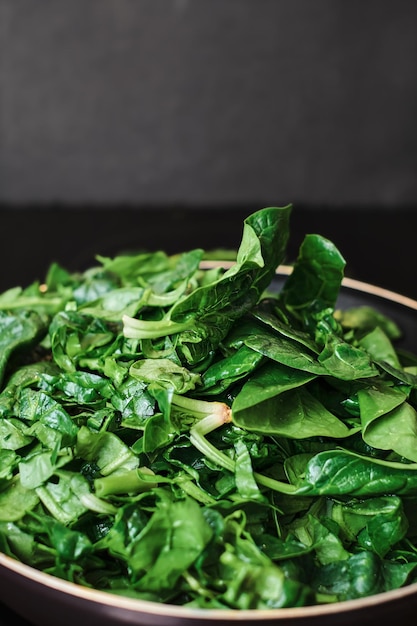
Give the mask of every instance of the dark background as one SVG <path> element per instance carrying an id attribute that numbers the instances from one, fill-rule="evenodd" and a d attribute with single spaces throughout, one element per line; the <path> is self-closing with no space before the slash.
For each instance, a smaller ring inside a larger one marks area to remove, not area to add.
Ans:
<path id="1" fill-rule="evenodd" d="M 417 198 L 417 6 L 413 0 L 350 0 L 99 0 L 0 0 L 0 290 L 43 278 L 50 262 L 56 260 L 76 271 L 94 262 L 94 254 L 111 254 L 126 250 L 163 248 L 173 252 L 199 246 L 212 249 L 238 245 L 244 216 L 263 206 L 294 203 L 288 261 L 293 260 L 304 234 L 317 231 L 337 243 L 347 261 L 347 274 L 417 298 L 416 266 Z"/>

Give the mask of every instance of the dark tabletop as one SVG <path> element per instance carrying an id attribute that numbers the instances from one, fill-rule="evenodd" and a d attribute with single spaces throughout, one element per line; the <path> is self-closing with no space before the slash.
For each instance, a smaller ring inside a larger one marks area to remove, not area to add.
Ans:
<path id="1" fill-rule="evenodd" d="M 249 202 L 246 207 L 205 208 L 179 207 L 69 207 L 65 206 L 0 208 L 1 245 L 0 250 L 0 292 L 17 285 L 25 286 L 35 280 L 43 280 L 50 262 L 56 261 L 73 271 L 83 270 L 95 263 L 95 254 L 111 256 L 123 252 L 162 249 L 170 253 L 180 252 L 198 247 L 208 250 L 236 248 L 240 242 L 243 220 L 249 214 L 262 206 Z M 294 207 L 290 224 L 290 237 L 285 262 L 290 263 L 295 259 L 300 244 L 306 233 L 318 233 L 332 240 L 338 247 L 347 262 L 345 274 L 350 277 L 374 284 L 417 299 L 417 282 L 415 275 L 417 264 L 417 207 L 384 209 L 374 208 L 339 209 L 303 207 Z"/>

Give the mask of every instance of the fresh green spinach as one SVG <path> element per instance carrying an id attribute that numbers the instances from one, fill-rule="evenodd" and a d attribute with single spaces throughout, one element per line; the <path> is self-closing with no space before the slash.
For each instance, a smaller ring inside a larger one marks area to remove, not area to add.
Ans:
<path id="1" fill-rule="evenodd" d="M 337 305 L 346 262 L 333 243 L 318 235 L 306 235 L 292 270 L 280 291 L 272 289 L 276 268 L 285 261 L 292 206 L 261 208 L 244 221 L 241 243 L 230 266 L 202 269 L 203 249 L 168 256 L 163 251 L 97 258 L 97 266 L 75 274 L 52 262 L 43 285 L 10 289 L 0 296 L 0 548 L 4 553 L 60 578 L 120 595 L 205 609 L 267 609 L 336 602 L 384 592 L 417 581 L 417 358 L 395 349 L 401 330 L 394 321 L 368 306 L 339 311 Z"/>

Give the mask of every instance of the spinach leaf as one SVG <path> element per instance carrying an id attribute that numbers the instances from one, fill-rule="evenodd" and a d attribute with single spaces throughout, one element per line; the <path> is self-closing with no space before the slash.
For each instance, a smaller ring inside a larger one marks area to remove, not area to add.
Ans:
<path id="1" fill-rule="evenodd" d="M 358 496 L 395 494 L 417 495 L 417 464 L 406 465 L 399 463 L 378 460 L 344 450 L 327 450 L 316 454 L 311 459 L 309 455 L 302 455 L 288 458 L 285 466 L 291 481 L 295 488 L 294 493 L 306 495 L 353 495 Z"/>
<path id="2" fill-rule="evenodd" d="M 9 360 L 16 351 L 31 348 L 29 347 L 42 339 L 47 329 L 46 321 L 42 316 L 34 311 L 17 311 L 13 313 L 9 313 L 5 311 L 0 311 L 0 385 L 4 377 Z"/>
<path id="3" fill-rule="evenodd" d="M 306 383 L 313 378 L 311 374 L 273 364 L 272 366 L 265 366 L 246 383 L 236 397 L 232 406 L 234 423 L 239 426 L 248 430 L 289 437 L 303 438 L 319 436 L 340 437 L 345 437 L 349 435 L 349 428 L 335 416 L 330 413 L 305 387 Z"/>
<path id="4" fill-rule="evenodd" d="M 318 312 L 328 309 L 334 309 L 338 297 L 346 263 L 342 255 L 333 243 L 320 235 L 308 234 L 300 246 L 299 254 L 294 265 L 293 271 L 286 281 L 281 292 L 281 299 L 287 311 L 307 329 L 314 326 L 314 315 Z"/>
<path id="5" fill-rule="evenodd" d="M 256 212 L 245 220 L 242 241 L 237 254 L 236 263 L 215 282 L 199 287 L 173 305 L 161 321 L 138 320 L 132 319 L 128 316 L 123 316 L 125 337 L 134 338 L 157 337 L 174 334 L 179 335 L 177 339 L 177 348 L 185 361 L 192 365 L 202 360 L 210 350 L 216 349 L 231 327 L 234 321 L 255 305 L 264 291 L 270 283 L 277 267 L 283 261 L 288 237 L 288 224 L 292 206 L 280 208 L 273 207 Z"/>

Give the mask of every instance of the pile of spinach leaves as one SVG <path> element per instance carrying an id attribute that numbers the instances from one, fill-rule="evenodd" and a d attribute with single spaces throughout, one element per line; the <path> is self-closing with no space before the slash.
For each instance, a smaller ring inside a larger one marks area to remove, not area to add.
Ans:
<path id="1" fill-rule="evenodd" d="M 38 569 L 79 584 L 122 595 L 173 604 L 207 608 L 254 609 L 301 606 L 342 601 L 372 595 L 409 584 L 417 579 L 417 359 L 394 348 L 400 331 L 395 322 L 366 306 L 340 312 L 336 307 L 346 262 L 333 243 L 317 234 L 306 235 L 293 269 L 278 293 L 271 288 L 276 268 L 285 259 L 292 205 L 258 210 L 244 221 L 241 243 L 231 267 L 201 268 L 207 255 L 201 248 L 170 256 L 161 251 L 97 258 L 97 266 L 75 274 L 53 262 L 44 283 L 10 289 L 0 296 L 0 550 Z"/>

